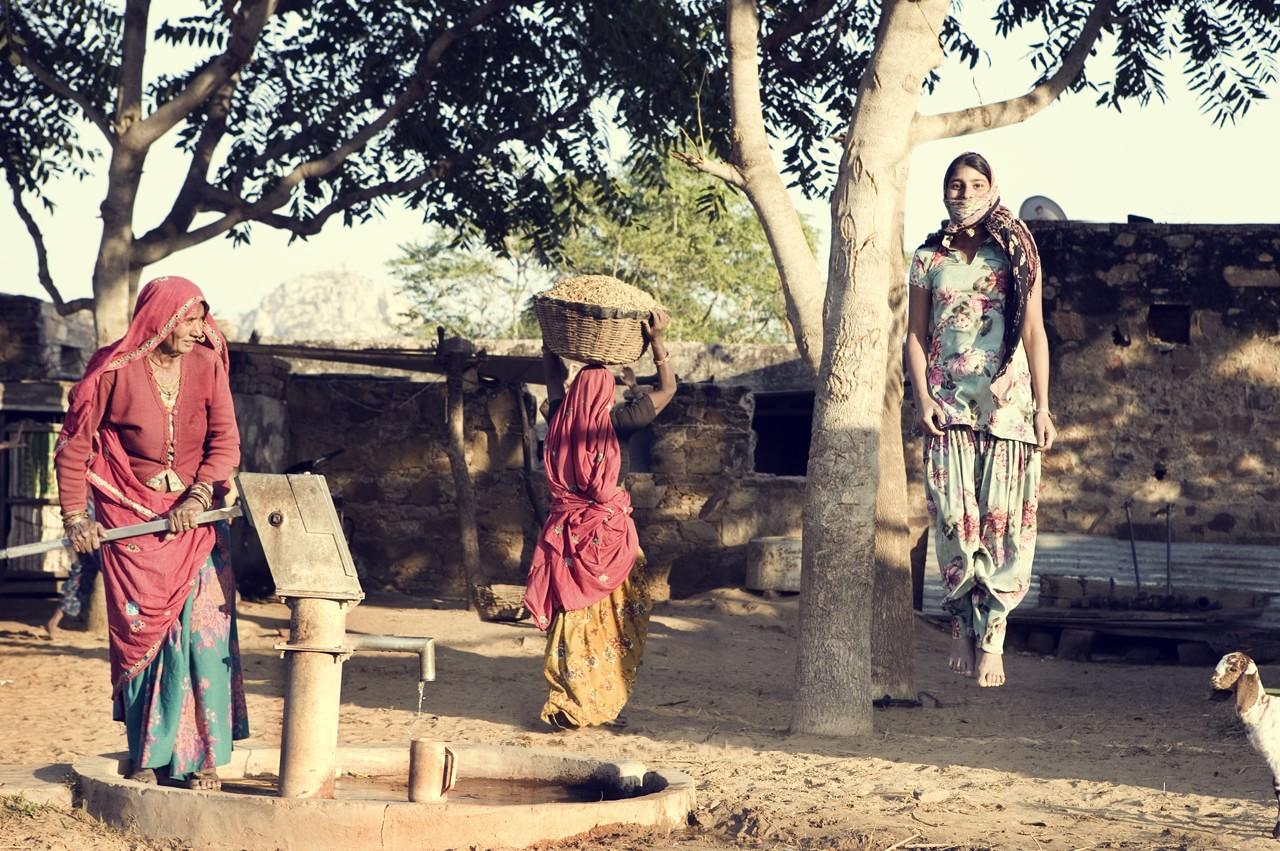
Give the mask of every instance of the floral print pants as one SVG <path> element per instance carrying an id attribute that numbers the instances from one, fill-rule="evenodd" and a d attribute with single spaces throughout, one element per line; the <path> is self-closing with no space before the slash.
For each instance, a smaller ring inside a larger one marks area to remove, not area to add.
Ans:
<path id="1" fill-rule="evenodd" d="M 1029 588 L 1036 540 L 1036 522 L 1042 455 L 1031 443 L 994 437 L 985 432 L 962 427 L 945 428 L 942 437 L 925 436 L 926 505 L 933 522 L 935 545 L 945 596 L 943 606 L 952 616 L 953 636 L 976 636 L 979 650 L 1002 654 L 1008 614 L 1023 600 Z"/>

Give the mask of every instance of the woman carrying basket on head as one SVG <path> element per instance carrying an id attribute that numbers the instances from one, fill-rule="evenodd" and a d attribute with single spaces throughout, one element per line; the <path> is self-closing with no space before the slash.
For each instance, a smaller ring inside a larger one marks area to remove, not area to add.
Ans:
<path id="1" fill-rule="evenodd" d="M 615 405 L 615 376 L 601 365 L 582 368 L 565 391 L 567 369 L 562 359 L 544 345 L 549 427 L 543 454 L 552 507 L 538 541 L 529 572 L 525 602 L 539 628 L 548 632 L 543 668 L 550 692 L 540 717 L 549 724 L 566 729 L 615 723 L 633 688 L 644 645 L 651 605 L 643 577 L 636 571 L 643 566 L 629 496 L 622 483 L 629 467 L 625 441 L 647 425 L 672 401 L 677 385 L 663 337 L 670 315 L 657 309 L 641 327 L 651 347 L 659 383 L 654 391 L 634 393 L 628 401 Z"/>

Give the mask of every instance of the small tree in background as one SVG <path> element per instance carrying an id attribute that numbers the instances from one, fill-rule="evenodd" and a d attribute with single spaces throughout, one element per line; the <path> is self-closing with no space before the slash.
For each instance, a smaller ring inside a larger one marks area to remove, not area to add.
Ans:
<path id="1" fill-rule="evenodd" d="M 408 329 L 435 338 L 437 326 L 443 326 L 447 334 L 473 339 L 511 339 L 535 337 L 539 335 L 537 320 L 527 308 L 530 296 L 544 287 L 548 280 L 547 270 L 527 241 L 511 237 L 506 240 L 502 255 L 485 247 L 463 248 L 437 228 L 427 242 L 401 246 L 402 255 L 388 264 L 399 283 L 399 289 L 413 304 L 405 316 Z"/>
<path id="2" fill-rule="evenodd" d="M 672 339 L 711 342 L 783 342 L 789 339 L 778 275 L 754 212 L 743 197 L 707 183 L 684 168 L 668 166 L 645 181 L 632 172 L 611 187 L 612 201 L 606 208 L 597 189 L 579 191 L 587 199 L 565 241 L 548 256 L 539 253 L 530 239 L 508 238 L 501 254 L 483 248 L 465 249 L 443 232 L 436 229 L 429 241 L 402 247 L 402 256 L 390 264 L 403 292 L 415 303 L 408 319 L 430 336 L 438 324 L 455 334 L 472 338 L 537 337 L 540 329 L 526 302 L 562 274 L 610 274 L 649 292 L 673 313 Z"/>

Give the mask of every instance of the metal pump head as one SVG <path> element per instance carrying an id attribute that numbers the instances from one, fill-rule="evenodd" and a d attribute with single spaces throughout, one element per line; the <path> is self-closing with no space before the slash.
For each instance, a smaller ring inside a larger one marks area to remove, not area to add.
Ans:
<path id="1" fill-rule="evenodd" d="M 365 598 L 325 477 L 316 475 L 241 473 L 236 479 L 245 513 L 257 532 L 279 597 L 291 598 L 315 598 L 356 602 Z"/>

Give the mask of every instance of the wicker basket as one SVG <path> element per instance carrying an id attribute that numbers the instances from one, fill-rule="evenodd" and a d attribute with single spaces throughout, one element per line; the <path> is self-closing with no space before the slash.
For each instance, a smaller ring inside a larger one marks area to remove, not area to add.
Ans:
<path id="1" fill-rule="evenodd" d="M 628 310 L 598 305 L 564 301 L 539 294 L 534 300 L 535 311 L 541 327 L 544 341 L 551 350 L 562 357 L 588 364 L 617 365 L 634 363 L 643 355 L 648 345 L 640 324 L 648 318 L 650 311 Z"/>
<path id="2" fill-rule="evenodd" d="M 474 586 L 474 599 L 480 618 L 486 621 L 509 622 L 517 622 L 529 618 L 529 613 L 524 605 L 523 600 L 526 589 L 524 585 L 490 584 Z"/>

